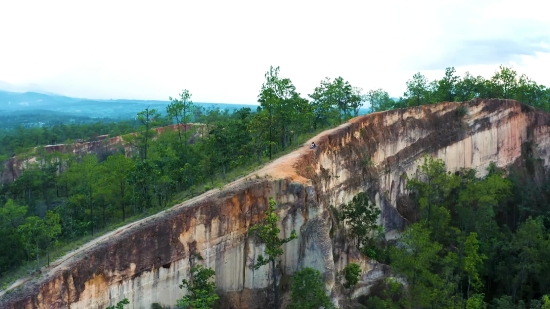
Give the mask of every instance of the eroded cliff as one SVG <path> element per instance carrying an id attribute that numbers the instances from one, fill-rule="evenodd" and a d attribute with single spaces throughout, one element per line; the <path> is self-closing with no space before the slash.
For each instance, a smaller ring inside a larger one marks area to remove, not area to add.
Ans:
<path id="1" fill-rule="evenodd" d="M 78 156 L 82 156 L 88 154 L 94 154 L 103 159 L 112 154 L 119 153 L 123 153 L 130 158 L 135 151 L 135 145 L 132 145 L 131 139 L 138 134 L 136 132 L 122 136 L 108 137 L 108 135 L 101 135 L 90 141 L 80 141 L 69 144 L 64 144 L 48 145 L 34 148 L 23 154 L 9 158 L 3 162 L 3 168 L 0 168 L 0 184 L 13 182 L 20 177 L 23 171 L 34 164 L 44 164 L 44 157 L 55 153 L 59 156 L 54 156 L 50 160 L 59 162 L 58 173 L 64 173 L 66 165 L 60 157 L 63 154 L 70 154 Z M 205 126 L 201 124 L 189 123 L 179 125 L 179 128 L 183 133 L 193 127 L 198 127 L 199 129 L 195 131 L 193 135 L 189 136 L 189 142 L 192 143 L 206 132 Z M 178 125 L 171 125 L 167 126 L 155 128 L 156 133 L 162 133 L 166 131 L 174 131 L 178 130 Z"/>
<path id="2" fill-rule="evenodd" d="M 269 164 L 262 169 L 219 190 L 215 189 L 164 212 L 121 228 L 83 247 L 54 264 L 40 277 L 27 282 L 13 292 L 1 296 L 0 308 L 103 308 L 127 297 L 131 308 L 150 308 L 151 304 L 173 305 L 183 294 L 178 285 L 189 273 L 189 257 L 200 255 L 205 265 L 214 268 L 222 308 L 266 308 L 269 304 L 270 271 L 267 266 L 255 271 L 252 265 L 264 247 L 247 234 L 249 227 L 261 220 L 270 196 L 277 200 L 283 238 L 295 229 L 299 238 L 286 244 L 280 268 L 282 290 L 288 290 L 288 277 L 302 266 L 314 267 L 322 272 L 333 299 L 337 304 L 344 300 L 340 290 L 341 270 L 350 261 L 359 262 L 363 269 L 362 281 L 355 294 L 366 292 L 376 280 L 387 275 L 387 268 L 372 261 L 365 260 L 348 243 L 342 232 L 334 233 L 333 216 L 329 206 L 348 202 L 359 192 L 366 191 L 382 210 L 381 222 L 390 237 L 407 224 L 407 204 L 404 199 L 406 175 L 414 174 L 423 154 L 427 153 L 443 159 L 451 171 L 465 166 L 476 168 L 481 172 L 492 162 L 502 167 L 518 162 L 526 152 L 541 159 L 546 169 L 550 163 L 550 115 L 510 100 L 476 100 L 466 103 L 446 103 L 372 114 L 356 118 L 337 128 L 324 132 L 313 139 L 319 147 L 310 151 L 307 146 Z"/>

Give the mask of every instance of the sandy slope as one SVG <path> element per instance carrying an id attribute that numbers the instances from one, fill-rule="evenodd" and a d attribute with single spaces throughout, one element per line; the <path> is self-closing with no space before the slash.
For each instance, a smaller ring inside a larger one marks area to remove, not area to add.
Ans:
<path id="1" fill-rule="evenodd" d="M 34 276 L 28 276 L 17 280 L 5 290 L 0 291 L 1 298 L 5 293 L 18 287 L 30 281 L 45 282 L 56 273 L 67 269 L 71 262 L 79 259 L 84 256 L 89 252 L 93 250 L 94 246 L 104 241 L 113 241 L 113 238 L 122 233 L 128 231 L 149 221 L 157 218 L 161 218 L 169 215 L 169 209 L 159 213 L 126 225 L 97 238 L 70 252 L 51 263 L 49 267 L 44 267 L 41 269 L 42 275 L 40 279 L 35 279 Z M 228 188 L 233 187 L 257 176 L 262 177 L 268 176 L 276 179 L 287 178 L 291 178 L 295 181 L 306 183 L 307 179 L 297 174 L 294 165 L 298 162 L 299 158 L 311 151 L 309 147 L 313 141 L 318 147 L 322 147 L 322 140 L 328 135 L 340 128 L 349 125 L 345 123 L 338 127 L 324 131 L 309 140 L 300 148 L 271 162 L 268 163 L 261 168 L 244 177 L 227 184 L 224 188 Z M 197 201 L 213 195 L 220 190 L 214 189 L 200 195 L 185 201 L 172 207 L 174 209 L 190 205 Z"/>

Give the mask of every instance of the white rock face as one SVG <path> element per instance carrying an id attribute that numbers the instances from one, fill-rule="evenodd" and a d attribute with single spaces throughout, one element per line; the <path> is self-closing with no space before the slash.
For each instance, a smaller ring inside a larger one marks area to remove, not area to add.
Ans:
<path id="1" fill-rule="evenodd" d="M 183 294 L 178 285 L 189 276 L 190 257 L 199 254 L 204 259 L 199 262 L 216 270 L 216 283 L 223 308 L 268 308 L 272 278 L 269 264 L 255 271 L 253 266 L 259 255 L 264 253 L 264 247 L 246 232 L 263 217 L 269 196 L 278 201 L 280 237 L 288 237 L 294 229 L 299 238 L 286 244 L 278 271 L 283 290 L 288 289 L 289 276 L 302 267 L 312 267 L 321 271 L 336 306 L 345 299 L 341 293 L 341 270 L 350 262 L 358 262 L 363 268 L 363 280 L 353 295 L 368 292 L 372 283 L 387 275 L 387 267 L 362 258 L 345 237 L 345 231 L 335 225 L 331 207 L 348 203 L 358 192 L 367 192 L 382 210 L 380 222 L 392 238 L 408 223 L 397 210 L 400 196 L 405 192 L 406 176 L 413 177 L 425 153 L 443 159 L 448 169 L 475 168 L 482 174 L 492 161 L 503 167 L 522 160 L 522 151 L 529 150 L 547 167 L 550 163 L 550 116 L 504 99 L 463 103 L 468 115 L 460 117 L 457 111 L 459 103 L 447 103 L 373 114 L 357 118 L 344 125 L 315 137 L 316 151 L 302 150 L 288 156 L 287 161 L 277 161 L 258 179 L 238 182 L 221 190 L 215 190 L 141 222 L 111 233 L 96 245 L 79 253 L 61 266 L 53 269 L 42 277 L 40 284 L 29 284 L 20 291 L 0 300 L 0 308 L 104 308 L 124 298 L 129 298 L 131 308 L 150 308 L 153 302 L 173 306 Z"/>

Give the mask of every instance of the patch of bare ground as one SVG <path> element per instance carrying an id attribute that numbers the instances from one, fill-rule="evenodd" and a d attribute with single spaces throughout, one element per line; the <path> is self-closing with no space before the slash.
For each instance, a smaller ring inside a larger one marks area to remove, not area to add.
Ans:
<path id="1" fill-rule="evenodd" d="M 42 267 L 39 278 L 33 275 L 18 279 L 6 289 L 0 292 L 0 298 L 10 291 L 27 284 L 38 284 L 42 282 L 47 282 L 56 274 L 70 268 L 73 263 L 92 252 L 97 245 L 104 242 L 114 242 L 118 241 L 117 236 L 128 232 L 152 220 L 167 218 L 171 215 L 169 210 L 189 206 L 200 200 L 211 197 L 218 193 L 220 189 L 213 189 L 179 204 L 175 205 L 171 208 L 148 217 L 128 224 L 101 236 L 68 253 L 62 257 L 52 262 L 49 267 Z M 267 163 L 262 167 L 246 176 L 236 180 L 224 186 L 224 190 L 230 191 L 240 185 L 250 180 L 258 177 L 262 178 L 279 179 L 288 179 L 305 184 L 309 180 L 297 173 L 296 165 L 304 159 L 308 157 L 315 156 L 315 152 L 322 147 L 328 135 L 339 129 L 349 125 L 349 123 L 344 123 L 338 127 L 321 132 L 316 136 L 310 139 L 300 148 L 271 162 Z M 317 143 L 317 149 L 309 149 L 312 142 Z M 354 122 L 358 118 L 355 118 L 349 121 Z"/>

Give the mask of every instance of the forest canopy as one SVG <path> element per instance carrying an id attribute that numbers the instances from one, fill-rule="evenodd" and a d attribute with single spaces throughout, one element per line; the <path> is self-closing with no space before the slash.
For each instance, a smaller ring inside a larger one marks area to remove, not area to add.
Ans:
<path id="1" fill-rule="evenodd" d="M 163 111 L 147 108 L 137 114 L 135 120 L 109 123 L 60 125 L 0 131 L 0 173 L 7 172 L 5 163 L 15 155 L 24 163 L 21 175 L 3 183 L 0 193 L 0 276 L 10 274 L 23 265 L 30 271 L 38 269 L 47 261 L 52 250 L 132 218 L 149 215 L 190 197 L 220 186 L 231 177 L 242 176 L 249 168 L 302 145 L 305 140 L 317 132 L 337 125 L 357 115 L 365 103 L 374 112 L 446 101 L 467 101 L 474 98 L 494 98 L 515 99 L 545 111 L 550 111 L 550 89 L 502 65 L 493 77 L 457 76 L 454 68 L 447 68 L 441 80 L 429 81 L 419 72 L 406 83 L 407 89 L 400 99 L 392 99 L 382 88 L 364 92 L 341 77 L 323 79 L 306 97 L 300 94 L 290 79 L 282 76 L 278 67 L 269 68 L 259 92 L 257 109 L 243 108 L 231 112 L 217 108 L 201 108 L 193 104 L 191 92 L 184 89 Z M 545 261 L 548 256 L 548 185 L 532 184 L 528 175 L 518 173 L 505 178 L 497 171 L 491 171 L 486 177 L 478 178 L 475 171 L 465 171 L 458 176 L 448 175 L 440 162 L 427 161 L 425 166 L 438 165 L 435 174 L 446 187 L 432 188 L 413 178 L 409 183 L 418 201 L 420 219 L 406 231 L 404 240 L 409 247 L 417 246 L 422 254 L 416 256 L 397 248 L 388 255 L 392 266 L 410 280 L 415 277 L 413 287 L 417 292 L 402 299 L 402 303 L 422 307 L 438 298 L 466 300 L 482 298 L 486 301 L 504 301 L 532 303 L 548 290 L 549 268 Z M 75 154 L 71 152 L 48 152 L 39 146 L 82 139 L 92 141 L 105 134 L 113 136 L 125 134 L 130 147 L 117 149 L 103 154 Z M 175 123 L 177 129 L 158 133 L 154 128 Z M 415 260 L 423 269 L 408 265 Z"/>

